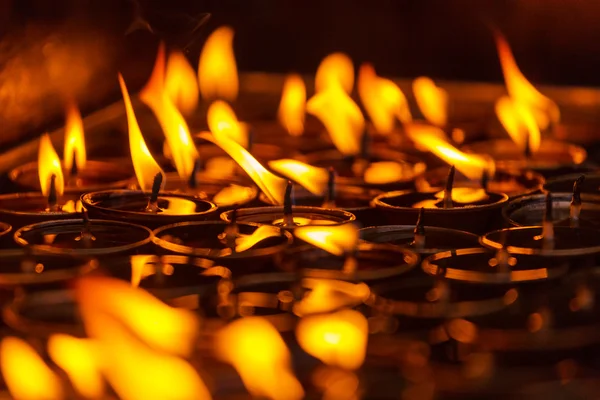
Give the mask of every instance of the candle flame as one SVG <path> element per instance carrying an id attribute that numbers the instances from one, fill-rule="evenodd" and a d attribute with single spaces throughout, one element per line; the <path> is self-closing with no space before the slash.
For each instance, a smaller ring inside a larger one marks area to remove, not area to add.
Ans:
<path id="1" fill-rule="evenodd" d="M 333 226 L 309 226 L 299 227 L 294 230 L 294 235 L 300 239 L 324 250 L 334 255 L 341 256 L 354 250 L 357 246 L 359 238 L 358 228 L 353 223 Z"/>
<path id="2" fill-rule="evenodd" d="M 424 117 L 432 124 L 443 128 L 447 123 L 448 95 L 445 90 L 437 86 L 431 78 L 427 77 L 417 77 L 413 83 L 413 91 L 418 105 Z"/>
<path id="3" fill-rule="evenodd" d="M 311 314 L 320 314 L 335 311 L 342 308 L 351 307 L 364 302 L 370 296 L 370 288 L 364 283 L 353 284 L 355 283 L 336 280 L 322 279 L 303 279 L 302 283 L 302 287 L 306 289 L 310 289 L 299 302 L 295 303 L 293 309 L 295 314 L 301 317 Z"/>
<path id="4" fill-rule="evenodd" d="M 233 49 L 234 30 L 226 25 L 215 30 L 208 38 L 202 50 L 199 61 L 198 74 L 200 90 L 203 98 L 207 100 L 219 98 L 231 101 L 237 99 L 238 89 L 238 75 L 235 57 Z"/>
<path id="5" fill-rule="evenodd" d="M 38 171 L 41 190 L 44 196 L 48 196 L 50 192 L 52 176 L 55 176 L 55 187 L 57 195 L 61 196 L 64 192 L 64 180 L 61 163 L 48 134 L 43 134 L 40 139 L 38 155 Z"/>
<path id="6" fill-rule="evenodd" d="M 157 271 L 156 270 L 156 265 L 159 261 L 157 256 L 153 255 L 135 255 L 130 257 L 131 273 L 131 286 L 135 288 L 139 287 L 139 285 L 142 279 L 148 276 L 154 275 Z"/>
<path id="7" fill-rule="evenodd" d="M 292 400 L 304 398 L 304 392 L 302 387 L 291 370 L 291 357 L 289 351 L 280 335 L 271 323 L 261 317 L 245 317 L 231 323 L 217 333 L 215 344 L 215 350 L 218 357 L 225 362 L 232 364 L 237 371 L 248 391 L 255 397 L 263 397 L 275 400 Z"/>
<path id="8" fill-rule="evenodd" d="M 276 227 L 268 225 L 264 225 L 259 227 L 250 235 L 242 236 L 236 239 L 236 246 L 235 250 L 239 253 L 250 249 L 262 241 L 272 237 L 278 237 L 281 235 L 281 231 Z"/>
<path id="9" fill-rule="evenodd" d="M 231 206 L 238 204 L 251 198 L 255 193 L 253 189 L 249 187 L 234 184 L 230 184 L 230 185 L 222 189 L 216 194 L 213 197 L 212 201 L 220 207 L 224 207 Z"/>
<path id="10" fill-rule="evenodd" d="M 377 76 L 375 69 L 371 64 L 365 63 L 359 68 L 358 85 L 358 89 L 361 100 L 377 132 L 383 135 L 386 135 L 392 132 L 398 120 L 403 123 L 408 123 L 412 121 L 412 118 L 406 97 L 398 86 L 390 80 Z"/>
<path id="11" fill-rule="evenodd" d="M 283 86 L 282 95 L 278 111 L 278 121 L 287 131 L 291 136 L 301 136 L 304 131 L 305 112 L 306 102 L 306 88 L 301 76 L 297 74 L 292 74 L 287 76 Z"/>
<path id="12" fill-rule="evenodd" d="M 143 137 L 135 115 L 129 94 L 125 82 L 119 73 L 119 81 L 125 105 L 128 124 L 128 130 L 130 151 L 136 177 L 139 185 L 142 190 L 148 191 L 152 189 L 153 181 L 154 177 L 159 173 L 164 175 L 164 173 L 152 156 Z M 165 181 L 163 178 L 163 185 Z"/>
<path id="13" fill-rule="evenodd" d="M 86 162 L 86 149 L 83 125 L 81 115 L 75 103 L 69 102 L 66 108 L 65 139 L 64 140 L 64 154 L 63 154 L 65 170 L 70 171 L 75 160 L 78 169 L 84 169 Z"/>
<path id="14" fill-rule="evenodd" d="M 286 177 L 296 182 L 313 194 L 319 196 L 321 196 L 325 194 L 329 177 L 329 173 L 326 169 L 317 167 L 292 159 L 280 159 L 271 161 L 268 163 L 269 167 L 277 173 Z"/>
<path id="15" fill-rule="evenodd" d="M 333 87 L 342 89 L 345 93 L 351 93 L 354 85 L 354 68 L 352 60 L 345 53 L 334 53 L 325 57 L 321 62 L 317 70 L 315 78 L 315 91 L 319 92 L 327 90 Z"/>
<path id="16" fill-rule="evenodd" d="M 58 377 L 44 362 L 40 356 L 28 343 L 21 339 L 16 337 L 5 337 L 0 344 L 0 363 L 4 380 L 12 396 L 17 400 L 62 399 L 66 397 Z"/>
<path id="17" fill-rule="evenodd" d="M 323 315 L 315 315 L 302 318 L 299 322 L 296 329 L 296 336 L 300 345 L 304 351 L 328 365 L 342 368 L 348 370 L 356 370 L 363 364 L 366 353 L 366 349 L 368 338 L 368 323 L 365 317 L 356 310 L 343 310 L 335 313 Z"/>
<path id="18" fill-rule="evenodd" d="M 452 191 L 451 195 L 453 202 L 461 203 L 466 204 L 472 203 L 484 200 L 488 198 L 486 191 L 482 188 L 459 187 L 455 187 Z M 436 199 L 443 199 L 445 195 L 445 191 L 441 191 L 435 194 Z"/>
<path id="19" fill-rule="evenodd" d="M 210 105 L 207 112 L 207 121 L 210 131 L 217 137 L 225 136 L 233 140 L 247 150 L 249 143 L 249 135 L 247 127 L 243 124 L 239 122 L 235 113 L 229 104 L 221 100 L 217 100 Z"/>
<path id="20" fill-rule="evenodd" d="M 539 148 L 541 144 L 541 134 L 534 115 L 529 108 L 522 103 L 515 101 L 509 97 L 503 96 L 496 102 L 495 107 L 496 114 L 502 125 L 516 145 L 523 151 L 529 146 L 530 152 L 536 152 Z"/>
<path id="21" fill-rule="evenodd" d="M 380 161 L 371 163 L 364 172 L 364 176 L 363 178 L 366 183 L 373 184 L 386 184 L 396 182 L 408 176 L 413 176 L 418 173 L 415 169 L 424 169 L 425 165 L 418 165 L 413 168 L 410 164 L 405 164 L 392 161 Z"/>
<path id="22" fill-rule="evenodd" d="M 171 101 L 183 114 L 188 115 L 192 114 L 197 108 L 199 93 L 196 74 L 185 55 L 180 51 L 172 51 L 169 56 L 167 62 L 165 78 L 165 90 L 167 95 Z"/>

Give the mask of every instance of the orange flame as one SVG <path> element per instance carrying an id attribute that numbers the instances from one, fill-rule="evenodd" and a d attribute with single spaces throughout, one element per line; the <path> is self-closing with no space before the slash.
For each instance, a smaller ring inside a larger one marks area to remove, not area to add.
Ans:
<path id="1" fill-rule="evenodd" d="M 280 230 L 276 227 L 268 225 L 264 225 L 259 227 L 250 235 L 242 236 L 236 239 L 236 252 L 242 252 L 248 250 L 254 246 L 262 241 L 267 239 L 271 237 L 277 237 L 281 235 Z"/>
<path id="2" fill-rule="evenodd" d="M 200 90 L 203 98 L 208 100 L 219 98 L 231 101 L 236 100 L 238 93 L 238 76 L 236 62 L 232 44 L 233 44 L 234 30 L 230 27 L 224 26 L 215 30 L 208 38 L 202 50 L 199 61 L 198 74 Z"/>
<path id="3" fill-rule="evenodd" d="M 291 370 L 291 356 L 283 340 L 272 324 L 260 317 L 246 317 L 232 322 L 216 334 L 215 349 L 218 357 L 225 362 L 232 364 L 239 374 L 248 391 L 255 397 L 263 397 L 275 400 L 288 400 L 301 399 L 305 396 L 303 389 Z"/>
<path id="4" fill-rule="evenodd" d="M 128 125 L 130 151 L 136 177 L 140 188 L 147 191 L 151 190 L 154 178 L 158 173 L 165 174 L 153 158 L 146 144 L 137 121 L 126 85 L 121 75 L 119 74 L 119 81 L 126 109 Z"/>
<path id="5" fill-rule="evenodd" d="M 353 223 L 333 226 L 309 226 L 299 227 L 294 230 L 294 235 L 299 238 L 334 255 L 341 256 L 355 249 L 358 243 L 359 237 L 358 229 Z"/>
<path id="6" fill-rule="evenodd" d="M 424 170 L 425 166 L 418 164 L 413 167 L 409 164 L 404 164 L 393 161 L 380 161 L 371 163 L 364 172 L 364 176 L 363 178 L 366 183 L 375 184 L 384 184 L 396 182 L 407 176 L 414 176 L 420 168 Z"/>
<path id="7" fill-rule="evenodd" d="M 296 336 L 301 347 L 309 354 L 317 358 L 328 365 L 350 370 L 358 369 L 364 362 L 368 337 L 368 323 L 365 317 L 356 310 L 343 310 L 332 314 L 310 316 L 300 319 L 296 329 Z"/>
<path id="8" fill-rule="evenodd" d="M 17 400 L 62 399 L 66 397 L 58 377 L 44 362 L 40 356 L 28 343 L 21 339 L 16 337 L 5 337 L 0 344 L 0 363 L 4 380 L 12 396 Z"/>
<path id="9" fill-rule="evenodd" d="M 454 203 L 455 202 L 466 204 L 484 200 L 488 198 L 488 196 L 483 188 L 457 187 L 452 189 L 451 197 Z M 438 199 L 443 199 L 445 195 L 444 190 L 439 192 L 434 195 Z"/>
<path id="10" fill-rule="evenodd" d="M 68 103 L 66 110 L 65 137 L 64 142 L 64 154 L 63 154 L 65 170 L 70 171 L 73 165 L 74 157 L 78 169 L 84 169 L 86 162 L 86 150 L 83 126 L 81 115 L 77 107 L 74 103 Z"/>
<path id="11" fill-rule="evenodd" d="M 406 97 L 397 85 L 390 80 L 378 76 L 372 64 L 362 64 L 359 70 L 358 83 L 358 89 L 361 100 L 377 132 L 381 134 L 386 135 L 392 132 L 396 123 L 396 119 L 403 123 L 408 123 L 412 121 L 412 118 Z"/>
<path id="12" fill-rule="evenodd" d="M 169 56 L 167 62 L 165 78 L 165 90 L 167 95 L 171 101 L 183 114 L 190 115 L 196 110 L 198 102 L 199 92 L 197 81 L 196 73 L 183 53 L 179 51 L 172 51 Z"/>
<path id="13" fill-rule="evenodd" d="M 321 62 L 317 70 L 315 78 L 315 91 L 320 92 L 329 89 L 333 87 L 340 88 L 347 93 L 352 92 L 354 81 L 354 68 L 352 60 L 345 53 L 334 53 L 325 57 Z"/>
<path id="14" fill-rule="evenodd" d="M 210 130 L 216 137 L 225 136 L 233 140 L 247 150 L 249 143 L 249 134 L 246 126 L 238 121 L 234 111 L 225 101 L 217 100 L 210 105 L 207 114 L 207 122 Z"/>
<path id="15" fill-rule="evenodd" d="M 135 288 L 139 287 L 139 285 L 142 279 L 148 276 L 154 275 L 157 271 L 156 270 L 156 265 L 159 261 L 157 256 L 153 255 L 135 255 L 130 257 L 131 273 L 131 286 Z"/>
<path id="16" fill-rule="evenodd" d="M 299 136 L 303 134 L 304 130 L 306 99 L 306 88 L 301 76 L 296 74 L 290 74 L 286 79 L 283 86 L 283 90 L 278 112 L 278 121 L 287 131 L 291 136 Z"/>
<path id="17" fill-rule="evenodd" d="M 356 284 L 349 282 L 325 279 L 303 279 L 302 284 L 302 288 L 311 289 L 301 300 L 295 304 L 293 309 L 295 314 L 302 317 L 311 314 L 318 314 L 330 312 L 346 307 L 350 307 L 363 302 L 370 296 L 370 288 L 364 283 L 360 283 Z"/>
<path id="18" fill-rule="evenodd" d="M 541 134 L 535 118 L 530 109 L 523 104 L 515 101 L 507 96 L 503 96 L 496 102 L 495 107 L 496 115 L 504 128 L 518 147 L 523 151 L 528 145 L 532 152 L 537 151 L 541 144 Z"/>
<path id="19" fill-rule="evenodd" d="M 448 95 L 446 91 L 435 84 L 433 80 L 427 77 L 417 77 L 413 83 L 413 91 L 418 105 L 424 117 L 432 124 L 441 127 L 445 126 L 447 122 Z"/>
<path id="20" fill-rule="evenodd" d="M 52 176 L 55 176 L 55 187 L 57 195 L 61 196 L 64 192 L 64 180 L 61 163 L 48 134 L 43 134 L 40 139 L 38 155 L 38 171 L 41 190 L 44 196 L 48 196 L 50 192 Z"/>
<path id="21" fill-rule="evenodd" d="M 327 170 L 323 168 L 315 167 L 305 163 L 291 159 L 272 160 L 268 164 L 270 168 L 279 174 L 284 176 L 298 183 L 305 188 L 311 193 L 315 195 L 320 196 L 324 194 L 327 188 L 327 183 L 329 178 L 329 174 Z"/>
<path id="22" fill-rule="evenodd" d="M 241 202 L 249 199 L 254 193 L 253 189 L 245 186 L 230 184 L 230 185 L 222 189 L 217 193 L 213 197 L 212 201 L 220 207 L 232 206 Z"/>

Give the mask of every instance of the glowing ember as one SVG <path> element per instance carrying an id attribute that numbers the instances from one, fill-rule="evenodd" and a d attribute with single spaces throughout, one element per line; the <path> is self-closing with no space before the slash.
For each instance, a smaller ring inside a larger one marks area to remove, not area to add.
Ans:
<path id="1" fill-rule="evenodd" d="M 445 90 L 435 85 L 435 83 L 429 77 L 419 77 L 414 80 L 413 85 L 413 91 L 418 105 L 424 117 L 432 124 L 443 128 L 447 123 L 448 99 L 448 95 Z"/>
<path id="2" fill-rule="evenodd" d="M 196 110 L 198 102 L 199 92 L 197 81 L 196 73 L 185 56 L 181 51 L 174 51 L 170 53 L 167 61 L 165 77 L 165 90 L 167 95 L 171 101 L 183 114 L 190 115 Z"/>
<path id="3" fill-rule="evenodd" d="M 272 160 L 268 164 L 271 169 L 278 173 L 296 182 L 305 188 L 314 195 L 321 196 L 326 192 L 329 175 L 327 170 L 323 168 L 315 167 L 305 163 L 291 159 Z"/>
<path id="4" fill-rule="evenodd" d="M 48 196 L 50 192 L 52 177 L 54 175 L 54 182 L 57 195 L 61 196 L 64 192 L 64 180 L 61 163 L 48 134 L 43 134 L 40 139 L 38 157 L 38 170 L 41 190 L 44 196 Z"/>
<path id="5" fill-rule="evenodd" d="M 511 138 L 520 149 L 525 152 L 528 147 L 530 152 L 536 152 L 539 148 L 541 144 L 541 136 L 540 131 L 533 114 L 530 109 L 522 103 L 515 101 L 509 97 L 503 96 L 496 102 L 495 109 L 497 117 Z"/>
<path id="6" fill-rule="evenodd" d="M 303 134 L 304 128 L 306 101 L 306 88 L 301 76 L 296 74 L 291 74 L 286 79 L 284 83 L 282 95 L 278 111 L 278 121 L 287 131 L 291 136 L 299 136 Z"/>
<path id="7" fill-rule="evenodd" d="M 341 225 L 327 227 L 321 226 L 309 226 L 297 228 L 293 233 L 296 237 L 337 256 L 341 256 L 354 250 L 358 243 L 359 237 L 358 228 L 353 224 L 345 224 Z"/>
<path id="8" fill-rule="evenodd" d="M 317 314 L 335 311 L 346 307 L 350 307 L 363 302 L 369 297 L 370 293 L 369 287 L 363 283 L 354 284 L 349 282 L 335 280 L 315 279 L 304 279 L 302 282 L 302 288 L 311 289 L 302 299 L 294 305 L 294 313 L 300 317 L 311 314 Z"/>
<path id="9" fill-rule="evenodd" d="M 242 236 L 236 239 L 236 246 L 235 248 L 236 252 L 242 252 L 250 249 L 262 241 L 272 237 L 279 237 L 280 233 L 279 229 L 273 226 L 264 225 L 259 227 L 250 235 Z"/>
<path id="10" fill-rule="evenodd" d="M 217 100 L 210 105 L 207 114 L 207 120 L 209 128 L 215 137 L 220 137 L 224 136 L 235 141 L 247 150 L 249 143 L 249 136 L 247 127 L 238 121 L 234 111 L 225 101 Z"/>
<path id="11" fill-rule="evenodd" d="M 345 53 L 333 53 L 324 58 L 321 62 L 317 70 L 315 78 L 315 91 L 319 92 L 327 90 L 333 87 L 342 89 L 345 93 L 351 93 L 354 85 L 354 68 L 352 60 Z"/>
<path id="12" fill-rule="evenodd" d="M 72 170 L 74 160 L 78 169 L 84 169 L 86 162 L 86 149 L 83 125 L 80 113 L 77 107 L 74 103 L 68 103 L 66 113 L 65 134 L 63 159 L 65 170 L 70 171 Z"/>
<path id="13" fill-rule="evenodd" d="M 237 99 L 238 89 L 238 76 L 236 63 L 232 45 L 233 43 L 234 32 L 232 28 L 225 26 L 217 29 L 209 36 L 202 50 L 199 61 L 198 73 L 199 85 L 202 96 L 206 100 L 219 98 L 231 101 Z"/>

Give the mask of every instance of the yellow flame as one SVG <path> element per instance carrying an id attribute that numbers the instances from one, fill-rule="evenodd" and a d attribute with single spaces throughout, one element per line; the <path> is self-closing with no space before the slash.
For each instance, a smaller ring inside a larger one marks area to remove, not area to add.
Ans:
<path id="1" fill-rule="evenodd" d="M 285 191 L 287 180 L 279 177 L 266 170 L 250 153 L 237 143 L 224 135 L 217 136 L 204 133 L 199 135 L 203 139 L 213 142 L 223 149 L 249 176 L 254 182 L 269 199 L 271 201 L 277 204 L 283 204 Z"/>
<path id="2" fill-rule="evenodd" d="M 237 371 L 248 391 L 255 397 L 263 397 L 275 400 L 290 400 L 301 399 L 305 396 L 303 389 L 291 370 L 291 356 L 283 340 L 272 324 L 260 317 L 246 317 L 233 322 L 217 333 L 215 344 L 215 350 L 218 357 L 225 362 L 232 364 Z"/>
<path id="3" fill-rule="evenodd" d="M 196 74 L 194 70 L 185 56 L 181 51 L 172 51 L 168 57 L 165 76 L 165 90 L 167 95 L 176 106 L 183 114 L 190 115 L 196 110 L 198 102 L 199 92 Z"/>
<path id="4" fill-rule="evenodd" d="M 214 195 L 212 201 L 220 207 L 233 206 L 231 205 L 239 204 L 250 199 L 254 192 L 253 189 L 248 187 L 232 184 L 220 190 L 218 193 Z"/>
<path id="5" fill-rule="evenodd" d="M 324 194 L 327 188 L 327 183 L 329 178 L 329 174 L 327 170 L 323 168 L 315 167 L 305 163 L 291 159 L 281 159 L 270 161 L 268 164 L 270 168 L 279 174 L 284 176 L 296 182 L 305 188 L 311 193 L 315 195 L 320 196 Z"/>
<path id="6" fill-rule="evenodd" d="M 332 254 L 340 256 L 345 254 L 355 249 L 358 243 L 359 237 L 358 228 L 353 224 L 343 224 L 345 225 L 327 226 L 309 226 L 299 227 L 294 230 L 294 235 L 303 240 Z"/>
<path id="7" fill-rule="evenodd" d="M 156 116 L 165 136 L 169 146 L 174 164 L 180 178 L 184 179 L 188 179 L 194 169 L 194 163 L 200 157 L 190 134 L 188 126 L 183 117 L 166 93 L 164 85 L 165 69 L 165 50 L 162 43 L 159 48 L 153 72 L 148 82 L 140 93 L 140 97 L 153 111 Z"/>
<path id="8" fill-rule="evenodd" d="M 470 179 L 475 180 L 481 179 L 484 172 L 486 169 L 491 177 L 493 175 L 494 167 L 493 161 L 480 156 L 467 154 L 457 149 L 446 141 L 443 137 L 443 133 L 439 128 L 431 126 L 413 124 L 406 127 L 407 133 L 411 140 L 417 144 L 424 147 L 449 164 L 454 166 L 459 171 Z"/>
<path id="9" fill-rule="evenodd" d="M 47 366 L 39 355 L 28 343 L 21 339 L 16 337 L 5 337 L 0 344 L 0 363 L 4 380 L 12 396 L 18 400 L 61 399 L 66 398 L 59 379 L 53 371 Z"/>
<path id="10" fill-rule="evenodd" d="M 306 289 L 311 289 L 300 301 L 294 304 L 293 310 L 296 315 L 301 316 L 331 312 L 346 307 L 350 307 L 365 301 L 370 296 L 370 288 L 363 282 L 356 284 L 349 282 L 335 280 L 317 279 L 304 279 L 301 286 Z"/>
<path id="11" fill-rule="evenodd" d="M 76 287 L 76 294 L 85 323 L 101 314 L 107 314 L 117 319 L 146 343 L 152 347 L 170 353 L 185 356 L 189 355 L 194 348 L 199 328 L 199 322 L 193 314 L 186 310 L 174 309 L 165 304 L 144 290 L 131 287 L 129 283 L 115 279 L 100 277 L 86 277 L 78 280 Z"/>
<path id="12" fill-rule="evenodd" d="M 239 122 L 232 108 L 225 102 L 221 100 L 217 100 L 210 105 L 207 114 L 207 121 L 209 129 L 216 137 L 225 136 L 233 140 L 246 149 L 248 148 L 249 142 L 249 134 L 246 126 Z"/>
<path id="13" fill-rule="evenodd" d="M 318 93 L 311 98 L 307 103 L 307 112 L 319 118 L 327 130 L 336 148 L 344 155 L 357 155 L 360 151 L 360 145 L 361 139 L 365 126 L 364 118 L 359 107 L 340 87 L 334 85 Z"/>
<path id="14" fill-rule="evenodd" d="M 236 239 L 236 252 L 242 252 L 248 250 L 254 246 L 262 241 L 272 237 L 277 237 L 281 235 L 280 230 L 276 227 L 268 225 L 264 225 L 259 227 L 250 235 L 242 236 Z"/>
<path id="15" fill-rule="evenodd" d="M 325 57 L 321 62 L 317 70 L 315 78 L 315 91 L 320 92 L 329 89 L 333 87 L 340 88 L 347 93 L 352 92 L 354 81 L 354 68 L 353 63 L 349 56 L 343 53 L 334 53 Z"/>
<path id="16" fill-rule="evenodd" d="M 135 255 L 130 257 L 131 273 L 131 286 L 135 288 L 139 287 L 139 285 L 142 279 L 148 276 L 154 275 L 156 272 L 156 263 L 159 261 L 157 256 L 153 255 Z"/>
<path id="17" fill-rule="evenodd" d="M 81 201 L 79 200 L 75 201 L 71 200 L 68 200 L 60 209 L 64 212 L 69 212 L 73 213 L 78 212 L 83 212 L 83 206 Z"/>
<path id="18" fill-rule="evenodd" d="M 78 169 L 84 169 L 86 162 L 86 149 L 83 125 L 80 113 L 75 103 L 70 102 L 67 106 L 66 111 L 65 136 L 64 143 L 64 152 L 63 156 L 65 169 L 69 172 L 71 170 L 75 155 L 75 159 Z"/>
<path id="19" fill-rule="evenodd" d="M 380 161 L 376 162 L 370 163 L 366 170 L 365 170 L 363 179 L 366 183 L 375 184 L 384 184 L 396 182 L 407 176 L 414 176 L 415 172 L 410 164 L 403 164 L 393 161 Z"/>
<path id="20" fill-rule="evenodd" d="M 301 319 L 296 327 L 296 336 L 301 347 L 309 354 L 317 358 L 328 365 L 350 370 L 358 369 L 364 362 L 368 337 L 368 323 L 365 317 L 355 310 L 343 310 L 332 314 L 308 316 Z"/>
<path id="21" fill-rule="evenodd" d="M 53 362 L 66 372 L 75 389 L 83 398 L 90 399 L 99 399 L 103 397 L 105 392 L 105 386 L 98 363 L 98 357 L 96 343 L 88 339 L 83 339 L 64 334 L 53 334 L 48 341 L 48 353 Z"/>
<path id="22" fill-rule="evenodd" d="M 395 127 L 396 123 L 396 119 L 403 123 L 410 123 L 412 118 L 406 97 L 398 86 L 390 80 L 377 76 L 375 69 L 371 64 L 364 63 L 359 69 L 358 84 L 358 91 L 362 102 L 377 132 L 384 135 L 391 133 Z"/>
<path id="23" fill-rule="evenodd" d="M 452 191 L 452 201 L 465 204 L 481 201 L 486 199 L 489 197 L 486 192 L 483 188 L 458 187 L 454 187 Z M 438 199 L 443 199 L 445 194 L 444 190 L 439 192 L 434 195 Z"/>
<path id="24" fill-rule="evenodd" d="M 137 121 L 126 85 L 121 75 L 119 74 L 119 81 L 125 105 L 128 124 L 129 139 L 130 151 L 136 177 L 139 185 L 142 190 L 151 190 L 154 178 L 158 173 L 165 174 L 152 156 L 146 144 Z"/>
<path id="25" fill-rule="evenodd" d="M 283 90 L 278 112 L 278 121 L 287 131 L 291 136 L 299 136 L 303 134 L 304 130 L 306 99 L 306 88 L 301 76 L 297 74 L 292 74 L 287 76 L 283 86 Z"/>
<path id="26" fill-rule="evenodd" d="M 55 175 L 55 187 L 57 195 L 61 196 L 64 192 L 64 180 L 61 163 L 48 134 L 43 134 L 40 139 L 38 157 L 38 171 L 40 182 L 41 192 L 46 196 L 49 194 L 51 186 L 51 177 Z"/>
<path id="27" fill-rule="evenodd" d="M 503 96 L 496 102 L 495 107 L 496 115 L 504 128 L 518 147 L 523 151 L 528 144 L 530 149 L 533 153 L 538 150 L 541 144 L 541 136 L 540 131 L 534 116 L 529 109 L 522 103 L 517 102 L 507 96 Z"/>
<path id="28" fill-rule="evenodd" d="M 418 105 L 424 117 L 432 124 L 441 127 L 445 126 L 447 122 L 448 96 L 446 91 L 435 84 L 433 80 L 427 77 L 417 77 L 413 83 L 413 91 Z"/>
<path id="29" fill-rule="evenodd" d="M 557 124 L 560 119 L 560 112 L 556 103 L 539 92 L 525 77 L 520 70 L 515 60 L 509 45 L 505 39 L 501 34 L 497 33 L 495 36 L 498 53 L 506 85 L 509 96 L 515 101 L 521 103 L 531 111 L 534 116 L 538 126 L 542 130 L 547 128 L 552 123 Z"/>
<path id="30" fill-rule="evenodd" d="M 202 50 L 199 61 L 198 74 L 200 90 L 203 98 L 208 100 L 219 98 L 231 101 L 237 99 L 238 89 L 238 75 L 235 57 L 233 49 L 234 30 L 226 25 L 215 30 L 208 38 Z"/>

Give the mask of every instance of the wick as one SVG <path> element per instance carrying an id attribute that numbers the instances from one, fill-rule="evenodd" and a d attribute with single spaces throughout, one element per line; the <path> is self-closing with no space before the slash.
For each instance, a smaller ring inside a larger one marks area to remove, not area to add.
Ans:
<path id="1" fill-rule="evenodd" d="M 82 218 L 83 216 L 83 228 L 81 233 L 79 237 L 75 238 L 76 241 L 81 241 L 87 249 L 91 246 L 91 242 L 96 240 L 91 231 L 91 222 L 87 212 L 84 208 Z"/>
<path id="2" fill-rule="evenodd" d="M 48 210 L 51 211 L 59 211 L 58 202 L 58 196 L 56 188 L 56 175 L 52 174 L 50 178 L 50 188 L 48 198 Z"/>
<path id="3" fill-rule="evenodd" d="M 291 227 L 295 226 L 293 218 L 293 207 L 294 203 L 293 190 L 293 182 L 290 180 L 288 180 L 285 192 L 284 200 L 283 213 L 283 227 Z"/>
<path id="4" fill-rule="evenodd" d="M 489 181 L 490 179 L 489 174 L 487 169 L 484 169 L 482 173 L 481 182 L 481 186 L 485 193 L 489 192 L 488 191 Z"/>
<path id="5" fill-rule="evenodd" d="M 327 190 L 325 199 L 322 207 L 327 208 L 336 208 L 336 187 L 335 183 L 336 175 L 336 170 L 331 166 L 328 170 L 328 175 Z"/>
<path id="6" fill-rule="evenodd" d="M 248 130 L 247 141 L 247 146 L 246 150 L 250 153 L 252 153 L 252 151 L 254 143 L 254 131 L 251 129 Z"/>
<path id="7" fill-rule="evenodd" d="M 543 249 L 554 249 L 554 229 L 552 212 L 553 210 L 553 204 L 552 197 L 550 191 L 546 195 L 546 205 L 544 218 L 542 226 L 542 231 Z"/>
<path id="8" fill-rule="evenodd" d="M 585 179 L 585 175 L 581 175 L 574 183 L 573 188 L 573 192 L 572 199 L 570 205 L 570 227 L 578 227 L 579 225 L 580 214 L 582 209 L 581 190 L 581 185 Z"/>
<path id="9" fill-rule="evenodd" d="M 237 223 L 237 219 L 238 207 L 234 207 L 231 213 L 230 222 L 227 226 L 225 230 L 225 242 L 228 248 L 235 252 L 236 244 L 236 239 L 239 234 L 239 228 Z"/>
<path id="10" fill-rule="evenodd" d="M 193 168 L 189 178 L 188 183 L 189 188 L 194 189 L 196 189 L 198 185 L 196 174 L 200 171 L 200 160 L 196 159 L 194 162 Z"/>
<path id="11" fill-rule="evenodd" d="M 532 155 L 531 147 L 530 142 L 530 134 L 528 131 L 525 142 L 524 155 L 526 159 L 530 159 Z"/>
<path id="12" fill-rule="evenodd" d="M 367 130 L 365 129 L 361 137 L 360 150 L 359 154 L 356 158 L 353 165 L 352 169 L 356 176 L 363 177 L 368 167 L 370 155 L 370 136 Z"/>
<path id="13" fill-rule="evenodd" d="M 72 164 L 70 172 L 70 177 L 75 178 L 77 177 L 79 168 L 78 169 L 77 158 L 77 151 L 75 148 L 73 151 L 72 160 Z"/>
<path id="14" fill-rule="evenodd" d="M 414 230 L 414 237 L 413 242 L 410 244 L 417 249 L 421 250 L 425 248 L 425 244 L 426 238 L 425 234 L 424 217 L 424 213 L 425 211 L 423 207 L 422 207 L 419 212 L 417 221 Z"/>
<path id="15" fill-rule="evenodd" d="M 444 190 L 443 207 L 444 209 L 453 208 L 452 194 L 453 184 L 455 173 L 455 167 L 453 164 L 450 168 L 446 182 L 446 185 Z"/>
<path id="16" fill-rule="evenodd" d="M 145 211 L 148 212 L 156 213 L 159 211 L 158 202 L 158 197 L 160 190 L 162 184 L 163 178 L 162 174 L 160 172 L 155 175 L 153 182 L 152 190 L 150 198 L 147 206 Z"/>

